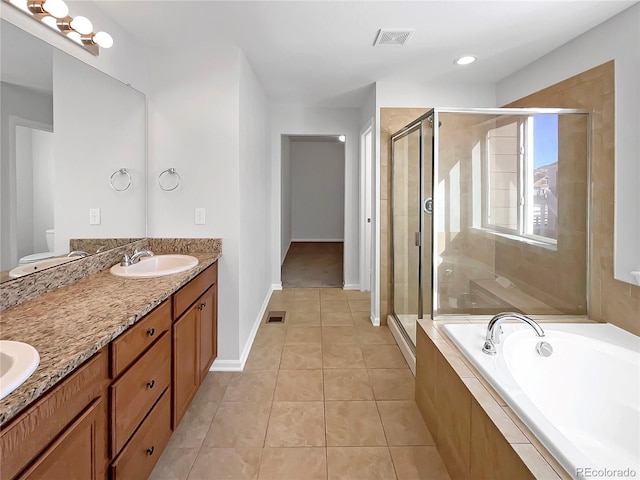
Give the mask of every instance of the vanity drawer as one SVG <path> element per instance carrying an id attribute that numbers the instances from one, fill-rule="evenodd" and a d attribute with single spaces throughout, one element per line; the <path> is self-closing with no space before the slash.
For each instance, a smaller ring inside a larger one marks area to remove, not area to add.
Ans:
<path id="1" fill-rule="evenodd" d="M 167 389 L 121 453 L 114 461 L 111 466 L 111 480 L 138 480 L 148 478 L 157 461 L 167 444 L 171 435 L 170 420 L 171 416 L 170 393 Z"/>
<path id="2" fill-rule="evenodd" d="M 110 386 L 111 402 L 111 429 L 112 435 L 111 452 L 113 458 L 124 445 L 165 389 L 169 386 L 171 375 L 171 342 L 169 333 L 165 333 L 132 367 Z"/>
<path id="3" fill-rule="evenodd" d="M 111 343 L 111 378 L 115 378 L 126 370 L 126 368 L 165 332 L 169 330 L 171 326 L 171 299 L 164 302 L 146 316 L 140 321 Z"/>
<path id="4" fill-rule="evenodd" d="M 215 263 L 202 272 L 176 293 L 173 295 L 173 320 L 178 319 L 187 309 L 191 305 L 208 289 L 217 282 L 217 261 Z"/>

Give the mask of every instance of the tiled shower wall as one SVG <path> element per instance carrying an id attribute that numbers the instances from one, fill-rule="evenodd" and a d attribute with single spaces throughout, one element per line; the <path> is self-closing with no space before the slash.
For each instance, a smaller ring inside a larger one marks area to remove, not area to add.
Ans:
<path id="1" fill-rule="evenodd" d="M 580 108 L 592 111 L 592 139 L 591 150 L 592 172 L 592 191 L 589 241 L 591 269 L 589 287 L 590 302 L 589 313 L 591 319 L 610 322 L 640 336 L 640 287 L 617 281 L 613 277 L 614 160 L 614 62 L 609 62 L 512 103 L 508 107 L 549 107 Z M 391 213 L 391 153 L 390 136 L 408 123 L 425 113 L 429 109 L 383 108 L 380 113 L 381 171 L 381 272 L 380 301 L 381 323 L 386 322 L 386 316 L 392 312 Z"/>

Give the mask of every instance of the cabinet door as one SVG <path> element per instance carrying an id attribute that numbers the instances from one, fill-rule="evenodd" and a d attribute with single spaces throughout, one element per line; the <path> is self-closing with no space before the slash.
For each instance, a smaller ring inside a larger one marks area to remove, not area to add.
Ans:
<path id="1" fill-rule="evenodd" d="M 198 302 L 184 313 L 173 325 L 173 396 L 174 394 L 172 428 L 176 428 L 187 409 L 200 384 L 200 368 L 198 324 L 199 317 Z"/>
<path id="2" fill-rule="evenodd" d="M 54 479 L 77 480 L 96 480 L 104 478 L 104 467 L 101 463 L 100 449 L 106 436 L 106 427 L 104 419 L 100 413 L 105 411 L 102 407 L 103 398 L 98 398 L 84 411 L 76 421 L 71 424 L 49 448 L 44 452 L 37 459 L 20 478 L 20 480 L 49 480 Z"/>
<path id="3" fill-rule="evenodd" d="M 200 334 L 200 382 L 204 379 L 211 365 L 217 354 L 217 285 L 214 285 L 202 295 L 197 302 L 199 312 Z"/>

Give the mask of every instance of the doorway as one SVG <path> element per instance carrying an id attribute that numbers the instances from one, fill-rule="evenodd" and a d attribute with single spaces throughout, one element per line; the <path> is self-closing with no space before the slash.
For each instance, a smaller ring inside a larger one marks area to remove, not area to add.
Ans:
<path id="1" fill-rule="evenodd" d="M 282 219 L 282 256 L 281 277 L 283 287 L 334 287 L 342 288 L 344 283 L 345 179 L 345 138 L 341 135 L 289 135 L 282 138 L 282 195 L 281 199 Z"/>

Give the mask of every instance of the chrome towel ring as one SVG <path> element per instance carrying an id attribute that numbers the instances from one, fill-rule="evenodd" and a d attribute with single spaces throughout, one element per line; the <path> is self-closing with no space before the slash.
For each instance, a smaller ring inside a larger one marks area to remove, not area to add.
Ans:
<path id="1" fill-rule="evenodd" d="M 127 169 L 125 168 L 120 168 L 120 169 L 114 172 L 111 176 L 109 182 L 112 189 L 116 191 L 124 191 L 128 189 L 130 187 L 131 183 L 131 176 Z M 127 181 L 126 186 L 123 187 L 125 188 L 117 188 L 114 184 L 114 178 L 118 175 L 124 175 L 127 177 Z"/>
<path id="2" fill-rule="evenodd" d="M 172 191 L 179 187 L 181 183 L 181 178 L 175 168 L 168 168 L 160 173 L 158 177 L 158 183 L 160 187 L 163 191 Z M 161 180 L 164 175 L 171 175 L 175 177 L 174 180 L 175 185 L 167 189 L 163 184 Z"/>

